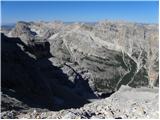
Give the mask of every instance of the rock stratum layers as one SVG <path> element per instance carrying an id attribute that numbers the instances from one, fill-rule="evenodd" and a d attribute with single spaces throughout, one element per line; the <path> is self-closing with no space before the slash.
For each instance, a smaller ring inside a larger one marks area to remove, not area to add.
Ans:
<path id="1" fill-rule="evenodd" d="M 58 110 L 66 108 L 82 107 L 85 104 L 93 100 L 107 97 L 120 89 L 121 85 L 125 85 L 136 88 L 143 87 L 149 87 L 149 90 L 159 86 L 159 63 L 158 65 L 159 60 L 158 53 L 159 49 L 158 42 L 158 25 L 152 24 L 144 24 L 115 21 L 102 21 L 95 23 L 69 23 L 71 24 L 55 21 L 57 22 L 18 22 L 13 29 L 1 35 L 2 45 L 2 111 L 11 110 L 15 110 L 33 108 L 46 108 L 52 110 Z M 16 98 L 16 100 L 11 100 L 12 96 Z"/>

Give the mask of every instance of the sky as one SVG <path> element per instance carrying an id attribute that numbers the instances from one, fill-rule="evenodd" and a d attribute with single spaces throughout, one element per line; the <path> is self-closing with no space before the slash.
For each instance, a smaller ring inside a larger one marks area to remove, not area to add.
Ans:
<path id="1" fill-rule="evenodd" d="M 122 20 L 134 22 L 145 23 L 158 23 L 158 1 L 128 1 L 119 2 L 117 1 L 112 1 L 90 2 L 82 2 L 84 1 L 76 2 L 67 2 L 63 1 L 59 2 L 53 1 L 22 1 L 2 1 L 1 4 L 1 10 L 2 24 L 15 23 L 18 21 L 49 21 L 60 20 L 66 22 L 80 21 L 87 22 L 96 22 L 96 21 L 108 19 L 109 20 Z"/>

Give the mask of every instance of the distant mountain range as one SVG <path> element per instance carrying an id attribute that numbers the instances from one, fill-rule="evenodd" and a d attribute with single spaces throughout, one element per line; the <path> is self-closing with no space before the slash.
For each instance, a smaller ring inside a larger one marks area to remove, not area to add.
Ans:
<path id="1" fill-rule="evenodd" d="M 12 24 L 7 24 L 1 25 L 1 29 L 4 29 L 9 30 L 13 28 L 14 26 L 15 28 L 16 23 L 10 23 Z"/>
<path id="2" fill-rule="evenodd" d="M 159 83 L 159 59 L 158 55 L 159 51 L 159 37 L 157 24 L 145 24 L 122 21 L 104 21 L 94 22 L 96 23 L 80 22 L 64 22 L 60 21 L 46 22 L 42 21 L 38 22 L 29 22 L 21 21 L 15 24 L 7 25 L 3 26 L 1 32 L 5 34 L 1 35 L 2 58 L 1 62 L 2 68 L 2 79 L 1 77 L 3 98 L 2 107 L 4 112 L 7 111 L 19 109 L 26 109 L 38 107 L 41 108 L 46 108 L 52 110 L 59 110 L 67 108 L 82 107 L 83 105 L 92 101 L 108 97 L 115 92 L 121 90 L 121 86 L 125 85 L 136 88 L 139 87 L 153 87 L 151 88 L 158 87 Z M 150 119 L 153 113 L 156 113 L 157 107 L 148 107 L 147 103 L 141 103 L 141 107 L 145 104 L 147 108 L 143 114 L 139 114 L 142 109 L 138 109 L 135 116 L 142 118 L 147 115 Z M 147 100 L 147 94 L 142 93 L 139 95 L 132 93 L 129 98 L 127 93 L 125 93 L 126 98 L 122 96 L 115 99 L 116 101 L 122 99 L 122 103 L 129 103 L 133 95 L 136 100 L 141 99 L 143 94 Z M 103 104 L 100 108 L 96 107 L 99 112 L 102 107 L 109 103 L 104 100 Z M 125 111 L 129 111 L 134 107 L 133 104 Z M 119 118 L 119 116 L 116 116 L 112 112 L 112 118 Z M 121 113 L 120 117 L 125 118 L 130 115 L 125 116 Z M 83 114 L 90 116 L 87 111 Z M 119 110 L 115 109 L 117 115 Z M 13 101 L 12 97 L 17 98 Z M 117 106 L 114 101 L 113 104 Z M 124 92 L 126 89 L 124 86 Z M 130 90 L 131 88 L 126 88 Z"/>

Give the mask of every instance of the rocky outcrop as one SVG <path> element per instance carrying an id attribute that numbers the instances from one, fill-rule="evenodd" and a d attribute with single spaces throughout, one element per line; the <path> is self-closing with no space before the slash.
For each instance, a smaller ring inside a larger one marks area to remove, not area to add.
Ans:
<path id="1" fill-rule="evenodd" d="M 28 39 L 29 37 L 29 39 L 35 36 L 43 37 L 43 39 L 47 39 L 48 38 L 52 35 L 62 30 L 63 30 L 65 25 L 61 22 L 60 21 L 50 22 L 42 22 L 44 21 L 36 22 L 28 22 L 20 21 L 19 23 L 18 21 L 15 27 L 15 28 L 12 29 L 8 35 L 14 37 L 22 37 L 20 38 L 27 41 Z"/>
<path id="2" fill-rule="evenodd" d="M 122 86 L 119 91 L 113 94 L 108 98 L 101 100 L 94 101 L 93 103 L 88 104 L 83 107 L 79 109 L 75 109 L 65 110 L 58 112 L 53 118 L 75 119 L 79 118 L 90 119 L 96 119 L 94 118 L 101 119 L 109 119 L 107 118 L 114 119 L 127 119 L 136 118 L 134 119 L 141 118 L 159 118 L 158 101 L 158 89 L 139 88 L 135 89 L 126 86 Z"/>
<path id="3" fill-rule="evenodd" d="M 158 55 L 158 47 L 156 43 L 158 43 L 157 37 L 150 37 L 158 35 L 158 29 L 154 26 L 139 24 L 128 23 L 108 22 L 107 21 L 100 23 L 93 25 L 88 26 L 84 24 L 76 24 L 72 30 L 66 31 L 61 32 L 57 34 L 51 39 L 49 39 L 51 46 L 51 54 L 54 54 L 55 57 L 59 58 L 62 63 L 66 62 L 70 62 L 76 64 L 80 68 L 84 70 L 85 72 L 84 78 L 88 79 L 89 84 L 93 91 L 106 92 L 110 93 L 114 91 L 119 88 L 122 84 L 126 85 L 128 84 L 133 87 L 146 86 L 150 85 L 149 69 L 155 67 L 154 70 L 155 75 L 154 81 L 158 78 L 158 71 L 156 72 L 155 68 L 158 68 L 157 62 L 157 57 L 153 57 Z M 153 61 L 154 65 L 149 65 L 149 61 Z M 154 54 L 151 54 L 147 51 L 154 51 Z M 150 44 L 151 40 L 154 43 Z M 152 57 L 152 60 L 149 58 Z"/>
<path id="4" fill-rule="evenodd" d="M 36 110 L 31 110 L 33 111 L 26 113 L 28 114 L 21 114 L 17 115 L 17 118 L 27 118 L 38 119 L 36 118 L 43 119 L 134 119 L 142 119 L 146 118 L 151 119 L 157 119 L 159 118 L 158 101 L 158 89 L 153 89 L 144 87 L 140 88 L 131 88 L 127 86 L 122 86 L 119 91 L 113 94 L 108 98 L 100 100 L 96 100 L 90 104 L 86 104 L 85 106 L 78 109 L 73 109 L 63 110 L 55 112 L 52 111 L 48 112 L 39 112 Z"/>
<path id="5" fill-rule="evenodd" d="M 16 28 L 14 28 L 8 33 L 10 37 L 17 37 L 21 38 L 24 43 L 27 44 L 28 41 L 33 39 L 33 37 L 37 34 L 35 32 L 31 31 L 31 29 L 29 27 L 30 24 L 26 22 L 18 22 L 15 27 Z"/>
<path id="6" fill-rule="evenodd" d="M 110 21 L 102 21 L 93 24 L 85 23 L 81 23 L 65 24 L 61 22 L 19 22 L 16 26 L 10 33 L 19 37 L 24 41 L 28 43 L 32 43 L 32 40 L 35 39 L 40 38 L 45 45 L 48 41 L 50 44 L 50 48 L 48 49 L 52 55 L 58 60 L 60 65 L 65 67 L 64 63 L 69 63 L 74 70 L 81 75 L 84 80 L 87 81 L 91 89 L 94 91 L 109 93 L 116 91 L 122 84 L 129 85 L 133 87 L 148 86 L 157 86 L 158 81 L 156 82 L 158 75 L 158 28 L 156 25 L 148 24 L 143 24 L 124 22 L 116 21 L 114 22 Z M 65 72 L 69 77 L 74 79 L 75 75 Z M 26 41 L 22 35 L 24 35 L 23 34 L 29 37 Z M 37 42 L 36 46 L 39 46 L 38 42 Z M 38 51 L 37 56 L 40 56 Z M 43 52 L 42 55 L 40 54 L 43 58 Z M 42 43 L 40 46 L 43 46 Z M 70 81 L 73 82 L 73 80 Z"/>
<path id="7" fill-rule="evenodd" d="M 66 75 L 57 67 L 52 65 L 51 63 L 46 56 L 42 58 L 32 57 L 33 56 L 37 56 L 27 50 L 31 48 L 30 47 L 25 45 L 19 38 L 9 38 L 5 36 L 2 33 L 1 37 L 2 43 L 1 41 L 2 47 L 2 79 L 1 77 L 2 85 L 2 94 L 7 95 L 8 95 L 7 99 L 3 99 L 3 95 L 1 100 L 4 100 L 2 106 L 2 108 L 6 109 L 6 103 L 10 109 L 8 110 L 12 110 L 16 107 L 11 107 L 7 102 L 10 97 L 14 97 L 20 101 L 21 101 L 29 107 L 37 107 L 51 109 L 55 110 L 58 109 L 70 107 L 78 107 L 88 102 L 87 101 L 87 100 L 81 97 L 77 94 L 68 88 L 64 86 L 67 84 L 65 83 L 69 84 L 69 82 Z"/>
<path id="8" fill-rule="evenodd" d="M 67 24 L 60 22 L 18 22 L 15 28 L 12 29 L 7 35 L 13 37 L 11 38 L 2 35 L 2 89 L 5 94 L 9 93 L 18 95 L 17 99 L 24 102 L 30 107 L 39 107 L 46 108 L 50 107 L 56 110 L 67 108 L 82 106 L 89 101 L 96 99 L 108 97 L 113 93 L 119 90 L 122 85 L 126 85 L 137 88 L 144 86 L 153 88 L 158 86 L 159 81 L 158 76 L 159 69 L 158 66 L 158 48 L 159 50 L 158 41 L 158 27 L 153 24 L 143 24 L 123 22 L 102 21 L 94 24 L 84 23 L 75 23 Z M 27 93 L 27 97 L 20 100 L 19 96 L 23 96 L 24 93 Z M 42 102 L 38 105 L 34 105 L 30 102 L 36 103 L 37 99 Z M 93 116 L 92 113 L 82 113 L 88 116 Z M 112 114 L 112 118 L 119 118 L 120 116 L 116 116 Z M 118 115 L 117 110 L 113 111 Z M 130 118 L 133 116 L 127 117 L 127 116 L 123 118 Z M 7 92 L 9 88 L 12 91 Z M 139 118 L 144 117 L 141 114 Z M 7 99 L 10 97 L 4 97 Z M 94 116 L 97 117 L 102 117 L 100 116 Z M 104 115 L 102 115 L 103 119 Z"/>
<path id="9" fill-rule="evenodd" d="M 2 53 L 2 77 L 1 79 L 2 83 L 2 91 L 3 93 L 3 89 L 13 89 L 16 93 L 22 100 L 23 102 L 23 94 L 25 94 L 28 99 L 34 98 L 41 100 L 41 98 L 43 98 L 47 100 L 47 101 L 52 98 L 48 97 L 52 95 L 48 95 L 45 93 L 51 93 L 47 92 L 48 87 L 45 87 L 44 82 L 40 76 L 39 76 L 35 66 L 36 64 L 36 60 L 31 57 L 31 55 L 24 52 L 23 49 L 26 48 L 25 44 L 18 38 L 9 38 L 5 36 L 2 33 L 1 37 Z M 36 94 L 39 96 L 35 97 L 32 93 L 34 93 L 34 91 L 36 96 Z M 36 90 L 37 91 L 39 92 L 37 94 Z"/>

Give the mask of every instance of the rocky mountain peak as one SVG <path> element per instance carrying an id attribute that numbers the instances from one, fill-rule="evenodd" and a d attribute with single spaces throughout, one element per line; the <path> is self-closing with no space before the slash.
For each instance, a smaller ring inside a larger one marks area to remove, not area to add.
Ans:
<path id="1" fill-rule="evenodd" d="M 112 96 L 116 103 L 117 98 L 122 102 L 127 101 L 133 97 L 131 96 L 120 99 L 118 97 L 124 94 L 122 92 L 125 87 L 121 87 L 122 85 L 129 86 L 127 88 L 126 94 L 135 94 L 129 90 L 134 89 L 136 94 L 138 94 L 137 90 L 141 91 L 138 97 L 141 98 L 142 91 L 147 88 L 149 94 L 151 93 L 152 101 L 154 98 L 154 90 L 150 93 L 150 88 L 157 89 L 159 82 L 159 65 L 158 63 L 159 59 L 158 54 L 159 50 L 158 41 L 158 27 L 154 24 L 146 24 L 126 22 L 116 21 L 102 21 L 94 23 L 64 23 L 66 22 L 18 22 L 14 28 L 10 30 L 7 36 L 2 35 L 2 75 L 3 93 L 9 95 L 4 97 L 4 99 L 10 100 L 9 94 L 13 95 L 17 94 L 16 98 L 20 101 L 25 92 L 27 97 L 22 100 L 28 107 L 32 106 L 57 110 L 66 108 L 81 107 L 83 110 L 90 106 L 94 108 L 92 103 L 83 107 L 84 104 L 110 96 L 115 92 L 116 93 Z M 110 107 L 111 118 L 126 118 L 128 116 L 121 116 L 123 111 L 118 112 L 113 108 Z M 107 103 L 112 103 L 110 98 L 107 100 L 102 100 L 103 104 L 98 108 L 101 109 Z M 91 113 L 87 111 L 83 112 L 77 108 L 77 113 L 81 112 L 85 116 L 90 116 Z M 105 118 L 105 115 L 102 111 L 102 115 L 94 115 L 97 117 Z M 36 102 L 37 98 L 43 103 L 41 105 Z M 125 110 L 133 111 L 129 108 L 133 106 L 129 103 L 130 107 Z M 139 116 L 144 117 L 144 112 Z M 152 118 L 152 114 L 146 113 Z M 137 116 L 139 111 L 134 114 Z M 134 102 L 137 100 L 134 96 Z M 158 109 L 154 108 L 152 112 Z M 93 110 L 93 114 L 97 114 Z M 117 116 L 112 114 L 116 113 Z M 76 116 L 74 113 L 74 119 Z M 120 117 L 117 114 L 121 114 Z"/>

